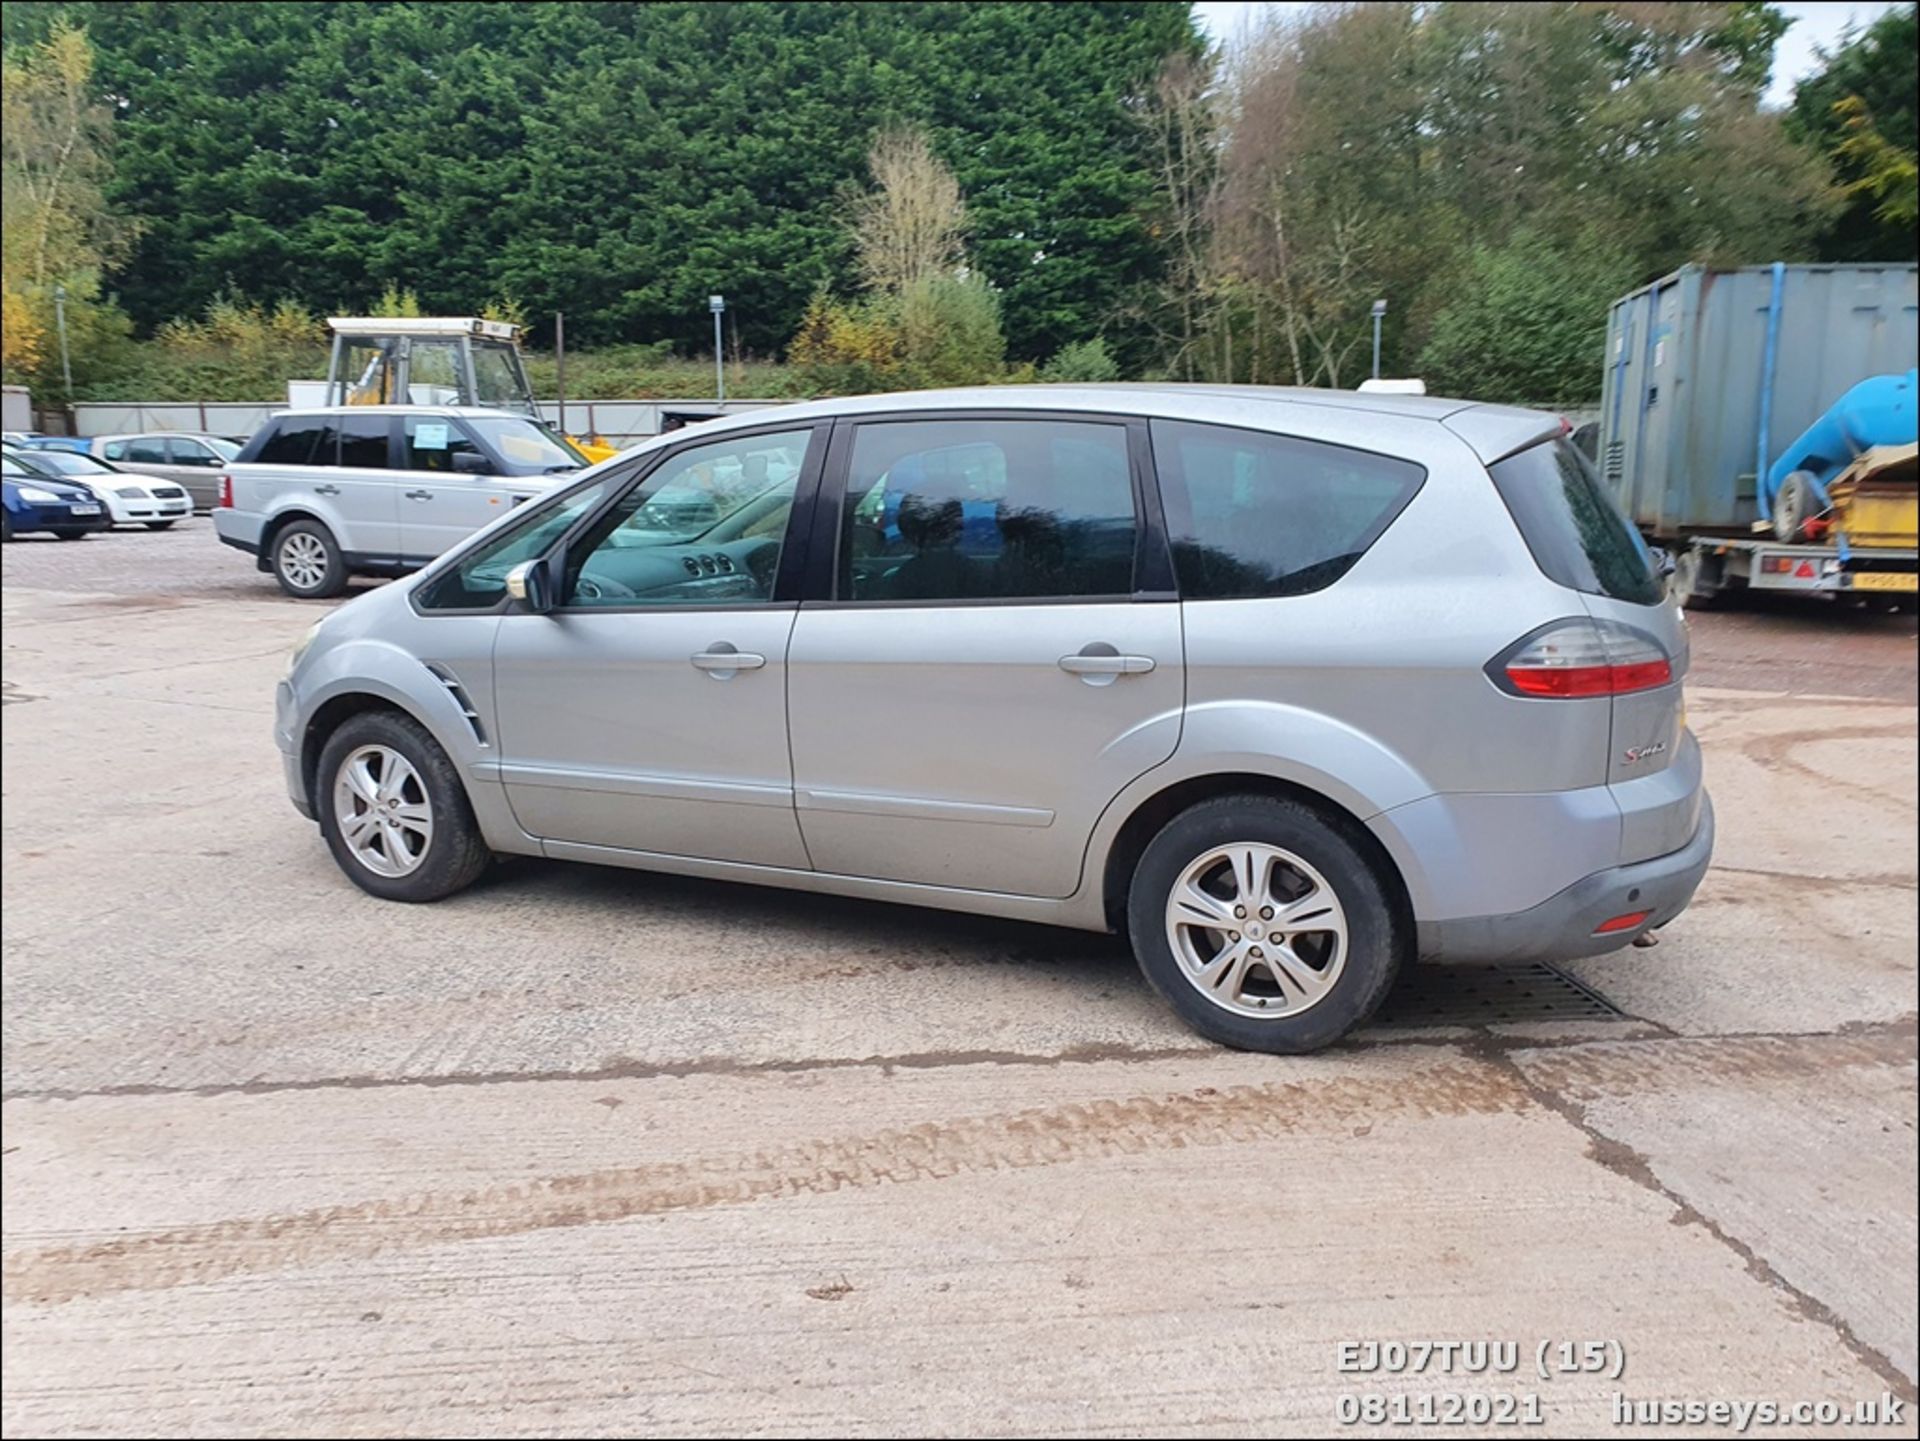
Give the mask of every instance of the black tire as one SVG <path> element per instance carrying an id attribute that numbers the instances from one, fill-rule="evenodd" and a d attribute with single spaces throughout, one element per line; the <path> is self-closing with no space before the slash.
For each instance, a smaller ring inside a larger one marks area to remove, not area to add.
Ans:
<path id="1" fill-rule="evenodd" d="M 1674 570 L 1669 581 L 1670 595 L 1688 610 L 1710 610 L 1720 607 L 1724 597 L 1723 589 L 1709 577 L 1709 562 L 1698 547 L 1687 546 L 1676 559 Z"/>
<path id="2" fill-rule="evenodd" d="M 1389 992 L 1409 940 L 1391 890 L 1350 825 L 1339 824 L 1299 801 L 1239 794 L 1202 802 L 1174 817 L 1147 846 L 1136 867 L 1128 895 L 1127 916 L 1134 953 L 1148 981 L 1190 1027 L 1203 1036 L 1229 1047 L 1279 1054 L 1299 1054 L 1323 1048 L 1365 1023 Z M 1341 972 L 1325 995 L 1301 1011 L 1272 1017 L 1241 1014 L 1206 997 L 1176 958 L 1167 933 L 1166 910 L 1173 888 L 1187 867 L 1215 848 L 1249 841 L 1286 850 L 1316 870 L 1336 895 L 1347 920 L 1347 948 Z"/>
<path id="3" fill-rule="evenodd" d="M 145 527 L 151 531 L 164 531 L 169 529 L 176 523 L 175 519 L 155 522 L 144 522 Z"/>
<path id="4" fill-rule="evenodd" d="M 357 713 L 344 722 L 327 738 L 319 762 L 312 800 L 324 838 L 343 872 L 365 891 L 382 899 L 424 903 L 444 898 L 468 887 L 485 871 L 491 859 L 453 762 L 420 722 L 398 712 L 381 710 Z M 399 753 L 415 770 L 429 806 L 433 830 L 416 868 L 401 876 L 381 876 L 359 860 L 343 836 L 335 802 L 335 788 L 343 763 L 361 746 L 381 745 Z"/>
<path id="5" fill-rule="evenodd" d="M 290 522 L 275 531 L 270 542 L 269 565 L 276 580 L 287 595 L 302 599 L 320 599 L 336 597 L 346 590 L 349 577 L 344 556 L 329 529 L 318 520 L 302 519 Z M 294 558 L 289 554 L 291 548 L 307 549 L 296 541 L 295 537 L 310 538 L 319 544 L 323 567 L 318 580 L 308 585 L 301 584 L 289 574 L 288 567 Z"/>
<path id="6" fill-rule="evenodd" d="M 11 542 L 13 538 L 13 530 L 10 515 L 0 510 L 0 542 Z"/>
<path id="7" fill-rule="evenodd" d="M 60 541 L 75 541 L 83 539 L 93 533 L 91 529 L 63 527 L 54 529 L 53 533 Z"/>

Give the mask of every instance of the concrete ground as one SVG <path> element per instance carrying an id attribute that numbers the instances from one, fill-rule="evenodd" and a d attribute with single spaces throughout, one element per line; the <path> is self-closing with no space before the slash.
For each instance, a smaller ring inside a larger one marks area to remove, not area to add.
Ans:
<path id="1" fill-rule="evenodd" d="M 519 862 L 436 907 L 384 905 L 350 886 L 284 799 L 269 732 L 272 681 L 316 608 L 283 599 L 196 519 L 177 532 L 10 545 L 4 554 L 4 1427 L 10 1434 L 913 1433 L 1300 1434 L 1513 1428 L 1337 1424 L 1345 1407 L 1538 1397 L 1543 1434 L 1594 1435 L 1628 1401 L 1906 1401 L 1888 1436 L 1916 1434 L 1916 667 L 1912 617 L 1798 609 L 1696 618 L 1692 706 L 1721 820 L 1717 861 L 1694 908 L 1654 947 L 1568 967 L 1626 1017 L 1468 1026 L 1416 998 L 1351 1044 L 1298 1061 L 1235 1054 L 1200 1043 L 1154 1002 L 1117 939 L 591 867 Z M 1514 1372 L 1343 1372 L 1342 1342 L 1511 1341 Z M 1590 1342 L 1621 1375 L 1537 1371 L 1540 1343 Z"/>

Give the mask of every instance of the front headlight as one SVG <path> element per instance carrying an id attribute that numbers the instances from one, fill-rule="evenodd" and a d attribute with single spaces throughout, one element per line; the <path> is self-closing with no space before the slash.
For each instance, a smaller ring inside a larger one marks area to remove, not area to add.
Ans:
<path id="1" fill-rule="evenodd" d="M 285 673 L 287 677 L 290 677 L 316 637 L 324 621 L 316 621 L 293 646 L 289 655 Z"/>
<path id="2" fill-rule="evenodd" d="M 17 493 L 22 500 L 37 504 L 53 504 L 62 503 L 63 498 L 55 493 L 34 487 L 21 487 Z"/>

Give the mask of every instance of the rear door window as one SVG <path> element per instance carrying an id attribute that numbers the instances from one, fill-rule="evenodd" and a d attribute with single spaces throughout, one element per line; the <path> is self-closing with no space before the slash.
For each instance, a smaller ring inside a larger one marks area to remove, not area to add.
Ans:
<path id="1" fill-rule="evenodd" d="M 842 514 L 837 596 L 859 602 L 1023 600 L 1072 597 L 1119 598 L 1132 592 L 1137 529 L 1126 429 L 1119 424 L 1043 419 L 1002 420 L 946 419 L 861 423 L 855 435 Z"/>
<path id="2" fill-rule="evenodd" d="M 1639 604 L 1654 604 L 1664 600 L 1665 592 L 1647 545 L 1611 496 L 1584 455 L 1564 437 L 1534 445 L 1488 467 L 1490 474 L 1541 570 L 1553 581 L 1575 590 Z"/>
<path id="3" fill-rule="evenodd" d="M 340 422 L 340 466 L 347 467 L 383 469 L 390 465 L 389 442 L 391 423 L 387 414 L 346 415 Z"/>
<path id="4" fill-rule="evenodd" d="M 109 452 L 107 459 L 132 465 L 159 465 L 168 463 L 166 440 L 160 437 L 141 437 L 124 442 L 118 455 Z"/>
<path id="5" fill-rule="evenodd" d="M 1284 436 L 1219 425 L 1157 420 L 1151 423 L 1154 457 L 1178 581 L 1184 599 L 1252 598 L 1302 595 L 1328 587 L 1344 576 L 1395 519 L 1424 481 L 1424 468 L 1407 460 Z"/>
<path id="6" fill-rule="evenodd" d="M 326 416 L 303 417 L 293 416 L 280 419 L 275 431 L 254 458 L 256 463 L 275 465 L 335 465 L 337 449 L 337 433 Z"/>
<path id="7" fill-rule="evenodd" d="M 212 468 L 222 463 L 221 456 L 205 443 L 195 439 L 173 436 L 169 441 L 169 463 L 176 465 Z"/>

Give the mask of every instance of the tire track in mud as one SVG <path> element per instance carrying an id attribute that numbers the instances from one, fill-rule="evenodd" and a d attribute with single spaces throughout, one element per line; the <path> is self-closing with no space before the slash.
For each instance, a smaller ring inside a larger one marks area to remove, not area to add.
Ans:
<path id="1" fill-rule="evenodd" d="M 1800 746 L 1820 742 L 1854 740 L 1893 740 L 1911 743 L 1912 725 L 1903 724 L 1891 727 L 1861 726 L 1836 726 L 1828 728 L 1767 733 L 1740 742 L 1741 753 L 1765 769 L 1777 773 L 1790 772 L 1809 779 L 1822 788 L 1837 788 L 1876 805 L 1889 805 L 1912 811 L 1916 805 L 1911 797 L 1902 791 L 1867 784 L 1826 773 L 1794 757 L 1792 752 Z"/>
<path id="2" fill-rule="evenodd" d="M 1512 1113 L 1535 1109 L 1525 1084 L 1503 1067 L 1470 1059 L 1450 1060 L 1393 1075 L 1215 1088 L 1056 1105 L 796 1143 L 786 1146 L 601 1170 L 458 1192 L 433 1192 L 197 1225 L 6 1256 L 3 1289 L 8 1304 L 56 1303 L 135 1290 L 158 1290 L 290 1267 L 370 1258 L 389 1250 L 505 1236 L 719 1206 L 1167 1151 L 1270 1141 L 1296 1134 L 1346 1131 L 1361 1123 Z"/>
<path id="3" fill-rule="evenodd" d="M 1651 1089 L 1670 1090 L 1677 1086 L 1709 1086 L 1722 1081 L 1781 1079 L 1851 1067 L 1880 1067 L 1914 1063 L 1920 1028 L 1913 1014 L 1892 1023 L 1834 1033 L 1663 1039 L 1656 1044 L 1605 1041 L 1548 1050 L 1514 1046 L 1512 1057 L 1531 1082 L 1563 1099 L 1581 1104 Z"/>

